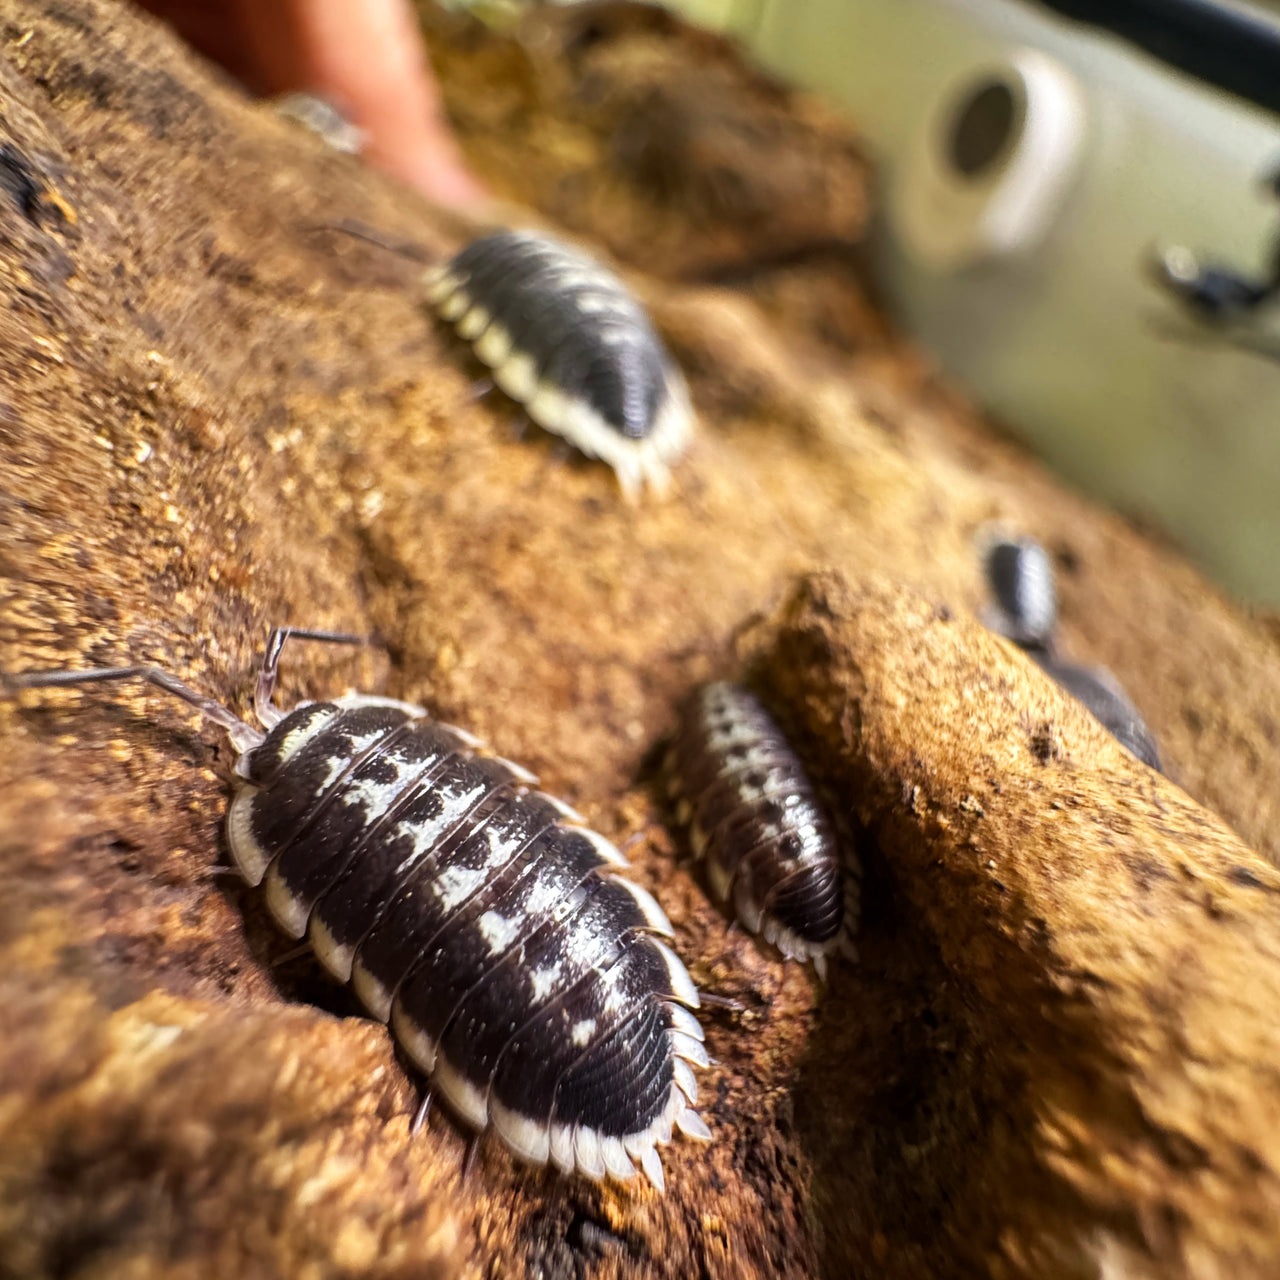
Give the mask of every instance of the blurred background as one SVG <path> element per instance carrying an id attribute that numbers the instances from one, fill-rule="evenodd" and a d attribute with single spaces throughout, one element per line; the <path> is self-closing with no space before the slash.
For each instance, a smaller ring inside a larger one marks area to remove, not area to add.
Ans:
<path id="1" fill-rule="evenodd" d="M 685 0 L 669 6 L 740 39 L 764 66 L 849 110 L 875 159 L 879 177 L 876 221 L 868 245 L 871 273 L 897 320 L 983 405 L 1070 481 L 1183 546 L 1223 586 L 1256 605 L 1280 605 L 1280 331 L 1272 286 L 1280 238 L 1280 6 L 1171 0 Z"/>

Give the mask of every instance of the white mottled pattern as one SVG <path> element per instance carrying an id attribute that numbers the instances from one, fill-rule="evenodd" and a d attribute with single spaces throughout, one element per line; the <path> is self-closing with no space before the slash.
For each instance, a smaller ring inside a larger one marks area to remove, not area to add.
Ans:
<path id="1" fill-rule="evenodd" d="M 345 806 L 362 808 L 366 821 L 371 822 L 383 815 L 399 797 L 405 794 L 413 783 L 438 765 L 443 757 L 443 753 L 437 753 L 424 759 L 411 758 L 407 748 L 403 747 L 398 750 L 394 748 L 380 755 L 380 760 L 395 771 L 395 778 L 385 783 L 371 778 L 359 779 L 353 778 L 343 790 L 340 799 Z"/>
<path id="2" fill-rule="evenodd" d="M 562 971 L 562 964 L 558 961 L 553 965 L 544 967 L 533 971 L 530 975 L 530 980 L 534 1001 L 539 1003 L 545 1000 L 554 989 Z"/>
<path id="3" fill-rule="evenodd" d="M 315 785 L 315 793 L 319 795 L 327 791 L 348 767 L 363 753 L 386 735 L 386 729 L 379 729 L 367 734 L 351 737 L 349 747 L 342 753 L 328 758 L 326 776 Z"/>
<path id="4" fill-rule="evenodd" d="M 362 808 L 366 822 L 372 822 L 386 812 L 403 790 L 402 773 L 391 761 L 385 761 L 395 769 L 394 777 L 387 781 L 380 781 L 371 777 L 352 780 L 342 791 L 341 802 L 345 808 Z"/>
<path id="5" fill-rule="evenodd" d="M 735 720 L 725 729 L 716 728 L 709 730 L 706 736 L 707 745 L 713 752 L 722 753 L 733 747 L 751 743 L 752 748 L 741 761 L 733 762 L 736 769 L 740 763 L 743 768 L 752 763 L 763 763 L 769 758 L 758 746 L 759 728 L 746 720 Z"/>
<path id="6" fill-rule="evenodd" d="M 403 821 L 395 827 L 394 835 L 411 834 L 413 843 L 409 851 L 396 869 L 397 874 L 403 873 L 436 848 L 441 836 L 455 824 L 479 799 L 486 789 L 485 784 L 481 783 L 469 790 L 461 792 L 450 792 L 442 787 L 436 787 L 436 793 L 441 797 L 442 805 L 440 812 L 432 818 L 419 821 Z"/>
<path id="7" fill-rule="evenodd" d="M 595 1031 L 597 1023 L 595 1019 L 584 1019 L 574 1024 L 571 1030 L 570 1037 L 573 1044 L 578 1047 L 586 1047 Z"/>
<path id="8" fill-rule="evenodd" d="M 520 347 L 520 335 L 501 324 L 502 302 L 489 296 L 487 305 L 497 303 L 498 321 L 485 312 L 485 304 L 471 295 L 466 266 L 440 272 L 430 278 L 429 295 L 443 318 L 456 324 L 461 337 L 474 343 L 475 354 L 492 369 L 495 382 L 514 399 L 524 404 L 534 421 L 565 438 L 589 456 L 600 458 L 612 467 L 626 496 L 634 496 L 645 482 L 659 492 L 667 486 L 670 462 L 685 450 L 692 432 L 693 413 L 684 379 L 674 366 L 667 366 L 664 394 L 642 440 L 625 437 L 617 425 L 602 418 L 585 400 L 543 380 L 542 371 Z M 542 264 L 536 289 L 574 306 L 583 325 L 591 325 L 599 347 L 610 352 L 644 334 L 647 341 L 656 342 L 644 310 L 610 271 L 594 262 L 577 260 L 573 250 L 532 238 L 514 237 L 508 242 L 514 259 Z"/>
<path id="9" fill-rule="evenodd" d="M 492 954 L 496 954 L 504 950 L 518 936 L 525 918 L 522 913 L 509 918 L 503 916 L 496 911 L 490 910 L 481 915 L 477 923 L 480 933 L 487 943 Z"/>
<path id="10" fill-rule="evenodd" d="M 485 862 L 486 867 L 492 869 L 506 864 L 516 852 L 523 848 L 526 841 L 523 833 L 516 835 L 505 833 L 501 823 L 490 822 L 483 831 L 490 849 Z"/>
<path id="11" fill-rule="evenodd" d="M 525 893 L 524 908 L 530 916 L 540 916 L 551 911 L 564 897 L 563 888 L 552 878 L 534 873 L 530 878 L 532 882 Z"/>
<path id="12" fill-rule="evenodd" d="M 619 962 L 600 976 L 600 983 L 604 991 L 601 1012 L 608 1018 L 619 1013 L 627 1007 L 629 1000 L 629 995 L 620 979 L 624 966 Z"/>
<path id="13" fill-rule="evenodd" d="M 487 867 L 472 868 L 456 865 L 445 867 L 435 878 L 432 884 L 432 890 L 436 898 L 446 911 L 454 909 L 480 888 L 490 874 Z"/>
<path id="14" fill-rule="evenodd" d="M 316 794 L 321 794 L 327 791 L 342 773 L 351 763 L 353 757 L 349 754 L 333 755 L 328 759 L 326 773 L 315 785 Z"/>

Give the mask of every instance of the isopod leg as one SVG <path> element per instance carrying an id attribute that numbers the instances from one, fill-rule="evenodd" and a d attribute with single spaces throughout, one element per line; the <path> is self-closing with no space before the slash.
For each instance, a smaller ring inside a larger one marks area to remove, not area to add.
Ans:
<path id="1" fill-rule="evenodd" d="M 623 843 L 618 850 L 624 857 L 634 848 L 642 842 L 647 836 L 647 830 L 642 830 L 632 833 Z"/>
<path id="2" fill-rule="evenodd" d="M 737 999 L 708 992 L 706 989 L 699 989 L 699 996 L 701 1003 L 713 1007 L 722 1008 L 732 1012 L 740 1013 L 746 1011 L 746 1005 Z"/>
<path id="3" fill-rule="evenodd" d="M 362 645 L 369 643 L 369 638 L 356 634 L 290 627 L 277 627 L 270 632 L 255 691 L 254 704 L 255 715 L 265 728 L 270 729 L 281 719 L 284 713 L 273 705 L 272 701 L 282 651 L 286 642 L 291 638 L 341 644 Z"/>
<path id="4" fill-rule="evenodd" d="M 271 968 L 277 968 L 282 967 L 305 955 L 309 955 L 313 951 L 310 942 L 306 942 L 285 951 L 271 961 Z"/>
<path id="5" fill-rule="evenodd" d="M 464 1160 L 461 1177 L 464 1183 L 468 1180 L 473 1169 L 483 1135 L 475 1134 L 470 1138 Z"/>
<path id="6" fill-rule="evenodd" d="M 416 1136 L 423 1128 L 427 1121 L 433 1097 L 431 1089 L 425 1090 L 410 1127 L 410 1137 Z"/>

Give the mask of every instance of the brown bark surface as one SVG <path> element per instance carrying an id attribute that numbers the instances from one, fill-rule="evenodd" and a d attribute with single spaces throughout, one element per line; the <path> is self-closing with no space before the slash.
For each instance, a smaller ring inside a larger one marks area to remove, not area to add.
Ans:
<path id="1" fill-rule="evenodd" d="M 0 699 L 0 1273 L 49 1276 L 1276 1275 L 1280 962 L 1276 861 L 1280 651 L 1176 554 L 1063 490 L 961 403 L 873 316 L 848 257 L 867 199 L 849 128 L 738 66 L 722 45 L 621 7 L 584 43 L 580 14 L 507 36 L 433 27 L 446 90 L 483 176 L 615 251 L 689 375 L 701 430 L 667 500 L 626 506 L 606 470 L 514 429 L 515 407 L 471 392 L 480 368 L 422 309 L 416 267 L 321 228 L 348 217 L 441 254 L 470 231 L 246 100 L 153 24 L 110 0 L 13 0 L 0 24 L 0 670 L 149 659 L 244 711 L 266 626 L 287 621 L 377 633 L 369 652 L 289 654 L 284 700 L 361 687 L 421 701 L 531 768 L 613 839 L 640 832 L 635 873 L 666 907 L 694 979 L 747 1005 L 704 1018 L 715 1066 L 701 1080 L 714 1143 L 667 1149 L 667 1195 L 564 1180 L 517 1165 L 492 1141 L 463 1183 L 464 1133 L 442 1116 L 410 1141 L 417 1088 L 385 1033 L 278 937 L 253 894 L 219 874 L 230 749 L 181 705 L 135 686 Z M 748 665 L 842 811 L 866 826 L 862 958 L 821 985 L 727 926 L 668 832 L 647 765 L 691 683 Z M 1172 781 L 1146 773 L 1017 655 L 968 620 L 983 598 L 973 537 L 992 518 L 1043 538 L 1059 562 L 1066 648 L 1116 670 L 1158 735 Z M 750 187 L 751 218 L 682 185 L 708 169 L 751 175 L 757 140 L 796 159 Z M 655 161 L 638 103 L 675 103 L 696 143 Z M 681 56 L 708 68 L 705 118 L 694 77 L 663 75 Z M 814 169 L 835 171 L 827 204 L 800 201 Z M 633 134 L 606 166 L 597 156 L 628 119 Z M 787 228 L 786 254 L 767 251 L 768 225 Z M 536 75 L 508 72 L 532 48 Z"/>

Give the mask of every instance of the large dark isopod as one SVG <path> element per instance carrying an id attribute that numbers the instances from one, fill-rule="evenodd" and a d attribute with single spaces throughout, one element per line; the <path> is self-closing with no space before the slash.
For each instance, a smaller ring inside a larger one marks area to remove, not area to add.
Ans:
<path id="1" fill-rule="evenodd" d="M 427 272 L 427 297 L 491 369 L 498 385 L 523 406 L 535 423 L 612 466 L 626 494 L 634 495 L 645 481 L 659 490 L 668 482 L 670 464 L 686 449 L 694 421 L 685 381 L 639 303 L 615 275 L 586 255 L 544 235 L 526 231 L 502 231 L 476 240 L 446 263 Z"/>
<path id="2" fill-rule="evenodd" d="M 562 803 L 533 789 L 534 777 L 510 762 L 480 752 L 476 740 L 410 704 L 364 694 L 300 705 L 286 715 L 271 704 L 276 665 L 287 632 L 273 632 L 254 705 L 263 733 L 159 669 L 143 667 L 35 673 L 3 679 L 9 689 L 139 677 L 187 700 L 226 729 L 240 754 L 227 828 L 233 861 L 248 884 L 262 885 L 269 910 L 287 934 L 308 937 L 318 959 L 375 1017 L 389 1022 L 398 1042 L 462 1119 L 479 1132 L 491 1126 L 519 1158 L 595 1178 L 632 1178 L 635 1160 L 659 1190 L 664 1176 L 656 1147 L 670 1141 L 674 1125 L 695 1138 L 711 1136 L 693 1107 L 697 1090 L 689 1063 L 707 1065 L 700 1027 L 686 1006 L 697 1007 L 699 997 L 681 961 L 656 935 L 672 933 L 663 911 L 646 891 L 611 872 L 626 860 Z M 315 639 L 352 639 L 323 633 L 294 632 Z"/>
<path id="3" fill-rule="evenodd" d="M 797 756 L 768 712 L 747 689 L 718 681 L 698 689 L 685 705 L 667 763 L 669 792 L 676 801 L 676 818 L 688 827 L 695 856 L 705 859 L 708 881 L 716 899 L 732 905 L 738 921 L 793 959 L 812 960 L 820 975 L 825 973 L 826 955 L 847 940 L 847 927 L 857 918 L 857 877 L 846 873 L 833 823 L 823 808 Z"/>

